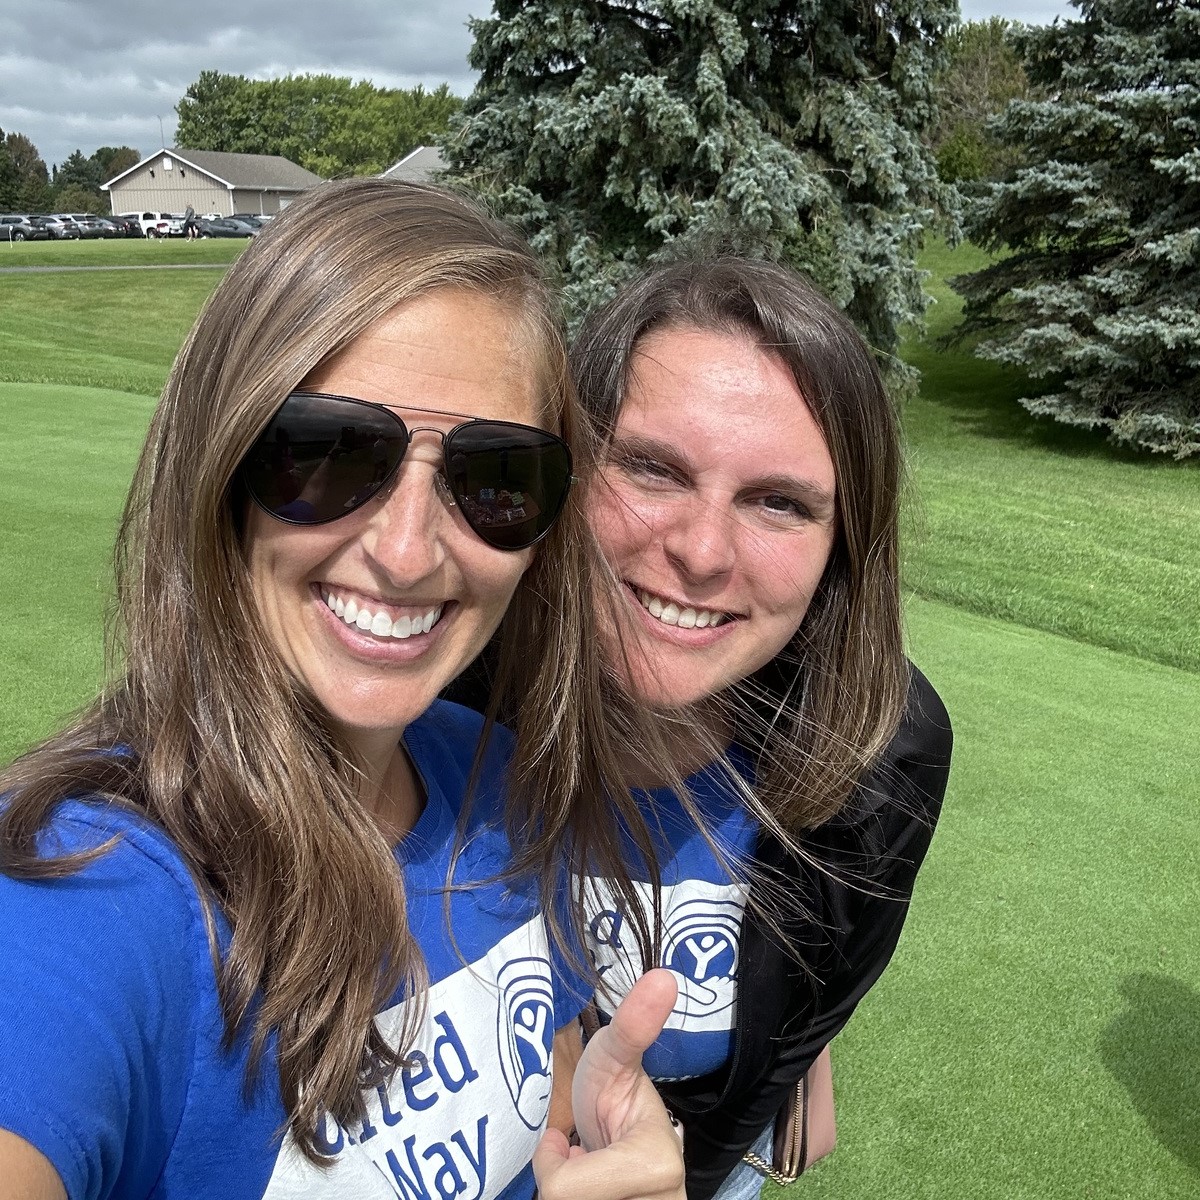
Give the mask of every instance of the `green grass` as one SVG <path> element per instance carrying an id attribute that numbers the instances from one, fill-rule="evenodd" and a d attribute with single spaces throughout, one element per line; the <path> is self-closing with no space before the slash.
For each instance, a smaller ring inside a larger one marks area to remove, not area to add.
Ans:
<path id="1" fill-rule="evenodd" d="M 1200 790 L 1194 728 L 1200 701 L 1197 601 L 1200 495 L 1194 468 L 1137 459 L 1029 416 L 1015 404 L 1022 380 L 960 352 L 917 342 L 906 349 L 926 379 L 905 413 L 920 514 L 909 539 L 907 611 L 914 656 L 942 691 L 956 725 L 956 757 L 946 807 L 896 960 L 834 1046 L 840 1148 L 791 1192 L 841 1200 L 1043 1200 L 1173 1200 L 1200 1195 L 1200 942 L 1194 930 L 1200 886 Z M 97 688 L 112 531 L 153 400 L 188 325 L 216 280 L 206 272 L 124 273 L 3 277 L 0 291 L 0 399 L 9 436 L 0 442 L 0 493 L 7 529 L 0 541 L 0 654 L 9 684 L 0 714 L 0 760 L 60 723 Z M 976 250 L 932 248 L 935 333 L 954 321 L 957 307 L 941 278 L 981 261 Z"/>
<path id="2" fill-rule="evenodd" d="M 219 271 L 99 272 L 0 276 L 0 381 L 70 384 L 157 395 L 191 323 L 220 278 Z M 120 243 L 97 243 L 102 248 Z"/>
<path id="3" fill-rule="evenodd" d="M 915 598 L 908 607 L 914 655 L 938 686 L 956 723 L 956 756 L 947 803 L 896 959 L 834 1046 L 840 1148 L 803 1185 L 805 1194 L 837 1200 L 883 1197 L 989 1200 L 1043 1199 L 1168 1200 L 1200 1196 L 1200 1078 L 1193 1069 L 1200 1040 L 1200 947 L 1194 920 L 1200 876 L 1200 787 L 1194 744 L 1195 713 L 1200 712 L 1200 676 Z"/>
<path id="4" fill-rule="evenodd" d="M 0 267 L 69 266 L 117 266 L 198 263 L 226 265 L 234 260 L 248 244 L 249 239 L 207 239 L 191 242 L 181 238 L 155 239 L 117 239 L 25 242 L 21 243 L 0 243 Z"/>
<path id="5" fill-rule="evenodd" d="M 0 661 L 5 666 L 5 697 L 0 722 L 0 763 L 61 724 L 65 715 L 94 697 L 103 679 L 102 626 L 112 589 L 111 551 L 121 506 L 153 406 L 152 398 L 117 391 L 47 385 L 0 383 L 0 412 L 5 413 L 5 435 L 0 445 L 0 509 L 6 516 L 0 547 Z"/>
<path id="6" fill-rule="evenodd" d="M 1200 473 L 1195 466 L 1121 452 L 1092 435 L 1031 416 L 1015 402 L 1028 388 L 1020 373 L 975 359 L 966 348 L 950 349 L 928 340 L 907 345 L 904 357 L 923 372 L 920 396 L 907 406 L 905 416 L 918 500 L 907 562 L 906 586 L 923 597 L 1168 664 L 1200 671 L 1200 556 L 1196 551 L 1200 517 Z M 949 330 L 961 314 L 961 302 L 945 283 L 946 276 L 976 269 L 988 260 L 968 245 L 952 251 L 939 244 L 926 253 L 924 265 L 933 271 L 930 340 Z"/>

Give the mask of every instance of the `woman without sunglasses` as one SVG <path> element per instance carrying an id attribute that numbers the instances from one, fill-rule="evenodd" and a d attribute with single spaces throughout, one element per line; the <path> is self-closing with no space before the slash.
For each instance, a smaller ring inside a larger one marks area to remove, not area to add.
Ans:
<path id="1" fill-rule="evenodd" d="M 7 1193 L 28 1197 L 531 1197 L 571 1197 L 682 1196 L 679 1144 L 639 1061 L 675 997 L 666 972 L 650 976 L 595 1055 L 589 1047 L 573 1076 L 581 1148 L 567 1146 L 560 1098 L 551 1099 L 551 1056 L 575 1061 L 583 990 L 550 936 L 537 896 L 560 867 L 558 844 L 577 827 L 558 781 L 572 779 L 579 813 L 600 813 L 600 779 L 611 752 L 592 735 L 596 669 L 580 630 L 586 565 L 578 515 L 569 500 L 572 400 L 561 337 L 533 259 L 520 240 L 461 201 L 432 189 L 359 180 L 322 186 L 295 203 L 229 271 L 185 342 L 154 418 L 122 523 L 118 554 L 123 676 L 75 723 L 0 774 L 0 1038 L 0 1169 Z M 518 739 L 435 697 L 491 636 L 509 606 L 518 647 L 536 638 L 545 657 L 513 656 L 539 743 Z M 572 702 L 547 703 L 564 681 Z M 509 759 L 518 782 L 501 787 Z"/>
<path id="2" fill-rule="evenodd" d="M 775 1115 L 887 965 L 944 795 L 951 745 L 949 720 L 933 688 L 903 657 L 896 562 L 900 455 L 893 411 L 872 357 L 849 322 L 803 280 L 776 265 L 725 259 L 652 269 L 586 322 L 572 354 L 580 396 L 607 446 L 586 506 L 615 585 L 598 627 L 624 630 L 624 649 L 609 648 L 614 670 L 635 697 L 656 714 L 674 766 L 669 776 L 631 757 L 626 774 L 656 826 L 663 945 L 661 961 L 676 976 L 680 999 L 644 1063 L 684 1124 L 688 1199 L 756 1197 L 764 1178 L 742 1159 L 752 1149 L 769 1164 Z M 603 1018 L 644 968 L 624 932 L 629 910 L 593 881 L 589 947 L 603 976 L 598 1003 Z"/>

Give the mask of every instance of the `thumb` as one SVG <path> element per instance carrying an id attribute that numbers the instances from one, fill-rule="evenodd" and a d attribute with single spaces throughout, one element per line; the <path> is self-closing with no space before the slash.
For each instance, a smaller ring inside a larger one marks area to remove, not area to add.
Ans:
<path id="1" fill-rule="evenodd" d="M 655 968 L 642 976 L 627 993 L 605 1029 L 605 1050 L 618 1068 L 635 1069 L 640 1067 L 642 1056 L 659 1035 L 677 1000 L 677 987 L 673 973 L 663 968 Z"/>

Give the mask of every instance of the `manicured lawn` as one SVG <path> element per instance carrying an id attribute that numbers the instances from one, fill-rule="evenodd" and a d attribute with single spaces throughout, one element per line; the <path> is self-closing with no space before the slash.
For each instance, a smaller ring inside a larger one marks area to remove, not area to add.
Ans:
<path id="1" fill-rule="evenodd" d="M 128 265 L 157 265 L 183 263 L 205 263 L 225 265 L 233 261 L 248 244 L 250 238 L 204 239 L 191 242 L 181 238 L 153 239 L 110 239 L 0 243 L 0 267 Z"/>
<path id="2" fill-rule="evenodd" d="M 924 373 L 920 396 L 906 406 L 905 421 L 916 484 L 906 574 L 907 587 L 924 597 L 1165 663 L 1200 671 L 1200 467 L 1121 452 L 1095 437 L 1028 414 L 1015 400 L 1026 391 L 1018 373 L 975 359 L 966 348 L 949 349 L 931 340 L 907 346 L 905 357 Z M 933 271 L 930 339 L 952 328 L 962 305 L 943 279 L 977 268 L 987 260 L 976 248 L 934 246 L 924 262 Z"/>
<path id="3" fill-rule="evenodd" d="M 187 331 L 205 300 L 221 279 L 220 269 L 197 271 L 60 273 L 0 276 L 0 381 L 70 384 L 157 395 Z M 120 243 L 95 243 L 101 249 Z M 41 244 L 26 245 L 25 249 L 39 249 Z"/>
<path id="4" fill-rule="evenodd" d="M 5 699 L 0 706 L 0 762 L 61 724 L 66 714 L 93 698 L 103 679 L 103 620 L 111 595 L 111 549 L 124 496 L 153 407 L 153 399 L 118 391 L 51 385 L 0 383 L 0 412 L 5 413 L 5 436 L 0 441 L 0 509 L 6 518 L 0 542 L 0 658 L 5 674 Z"/>
<path id="5" fill-rule="evenodd" d="M 1200 1082 L 1194 1069 L 1200 1038 L 1200 945 L 1193 920 L 1200 886 L 1200 787 L 1194 743 L 1200 676 L 915 598 L 907 606 L 914 654 L 945 698 L 956 725 L 956 762 L 944 813 L 896 959 L 834 1046 L 840 1148 L 796 1189 L 832 1200 L 896 1197 L 937 1200 L 1184 1200 L 1200 1194 Z"/>

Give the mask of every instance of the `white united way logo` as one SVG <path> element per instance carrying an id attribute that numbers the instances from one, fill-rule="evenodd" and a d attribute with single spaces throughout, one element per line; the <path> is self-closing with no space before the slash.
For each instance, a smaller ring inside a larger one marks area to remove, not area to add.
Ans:
<path id="1" fill-rule="evenodd" d="M 744 904 L 736 901 L 722 901 L 710 897 L 687 900 L 673 907 L 667 916 L 662 964 L 675 974 L 679 990 L 679 997 L 674 1012 L 681 1015 L 709 1016 L 723 1011 L 734 1004 L 739 940 Z"/>
<path id="2" fill-rule="evenodd" d="M 539 957 L 513 959 L 504 965 L 497 976 L 499 991 L 498 1031 L 499 1055 L 504 1077 L 518 1115 L 527 1128 L 539 1130 L 547 1116 L 551 1089 L 551 1059 L 554 1030 L 553 994 L 549 977 L 551 969 L 549 960 Z"/>

